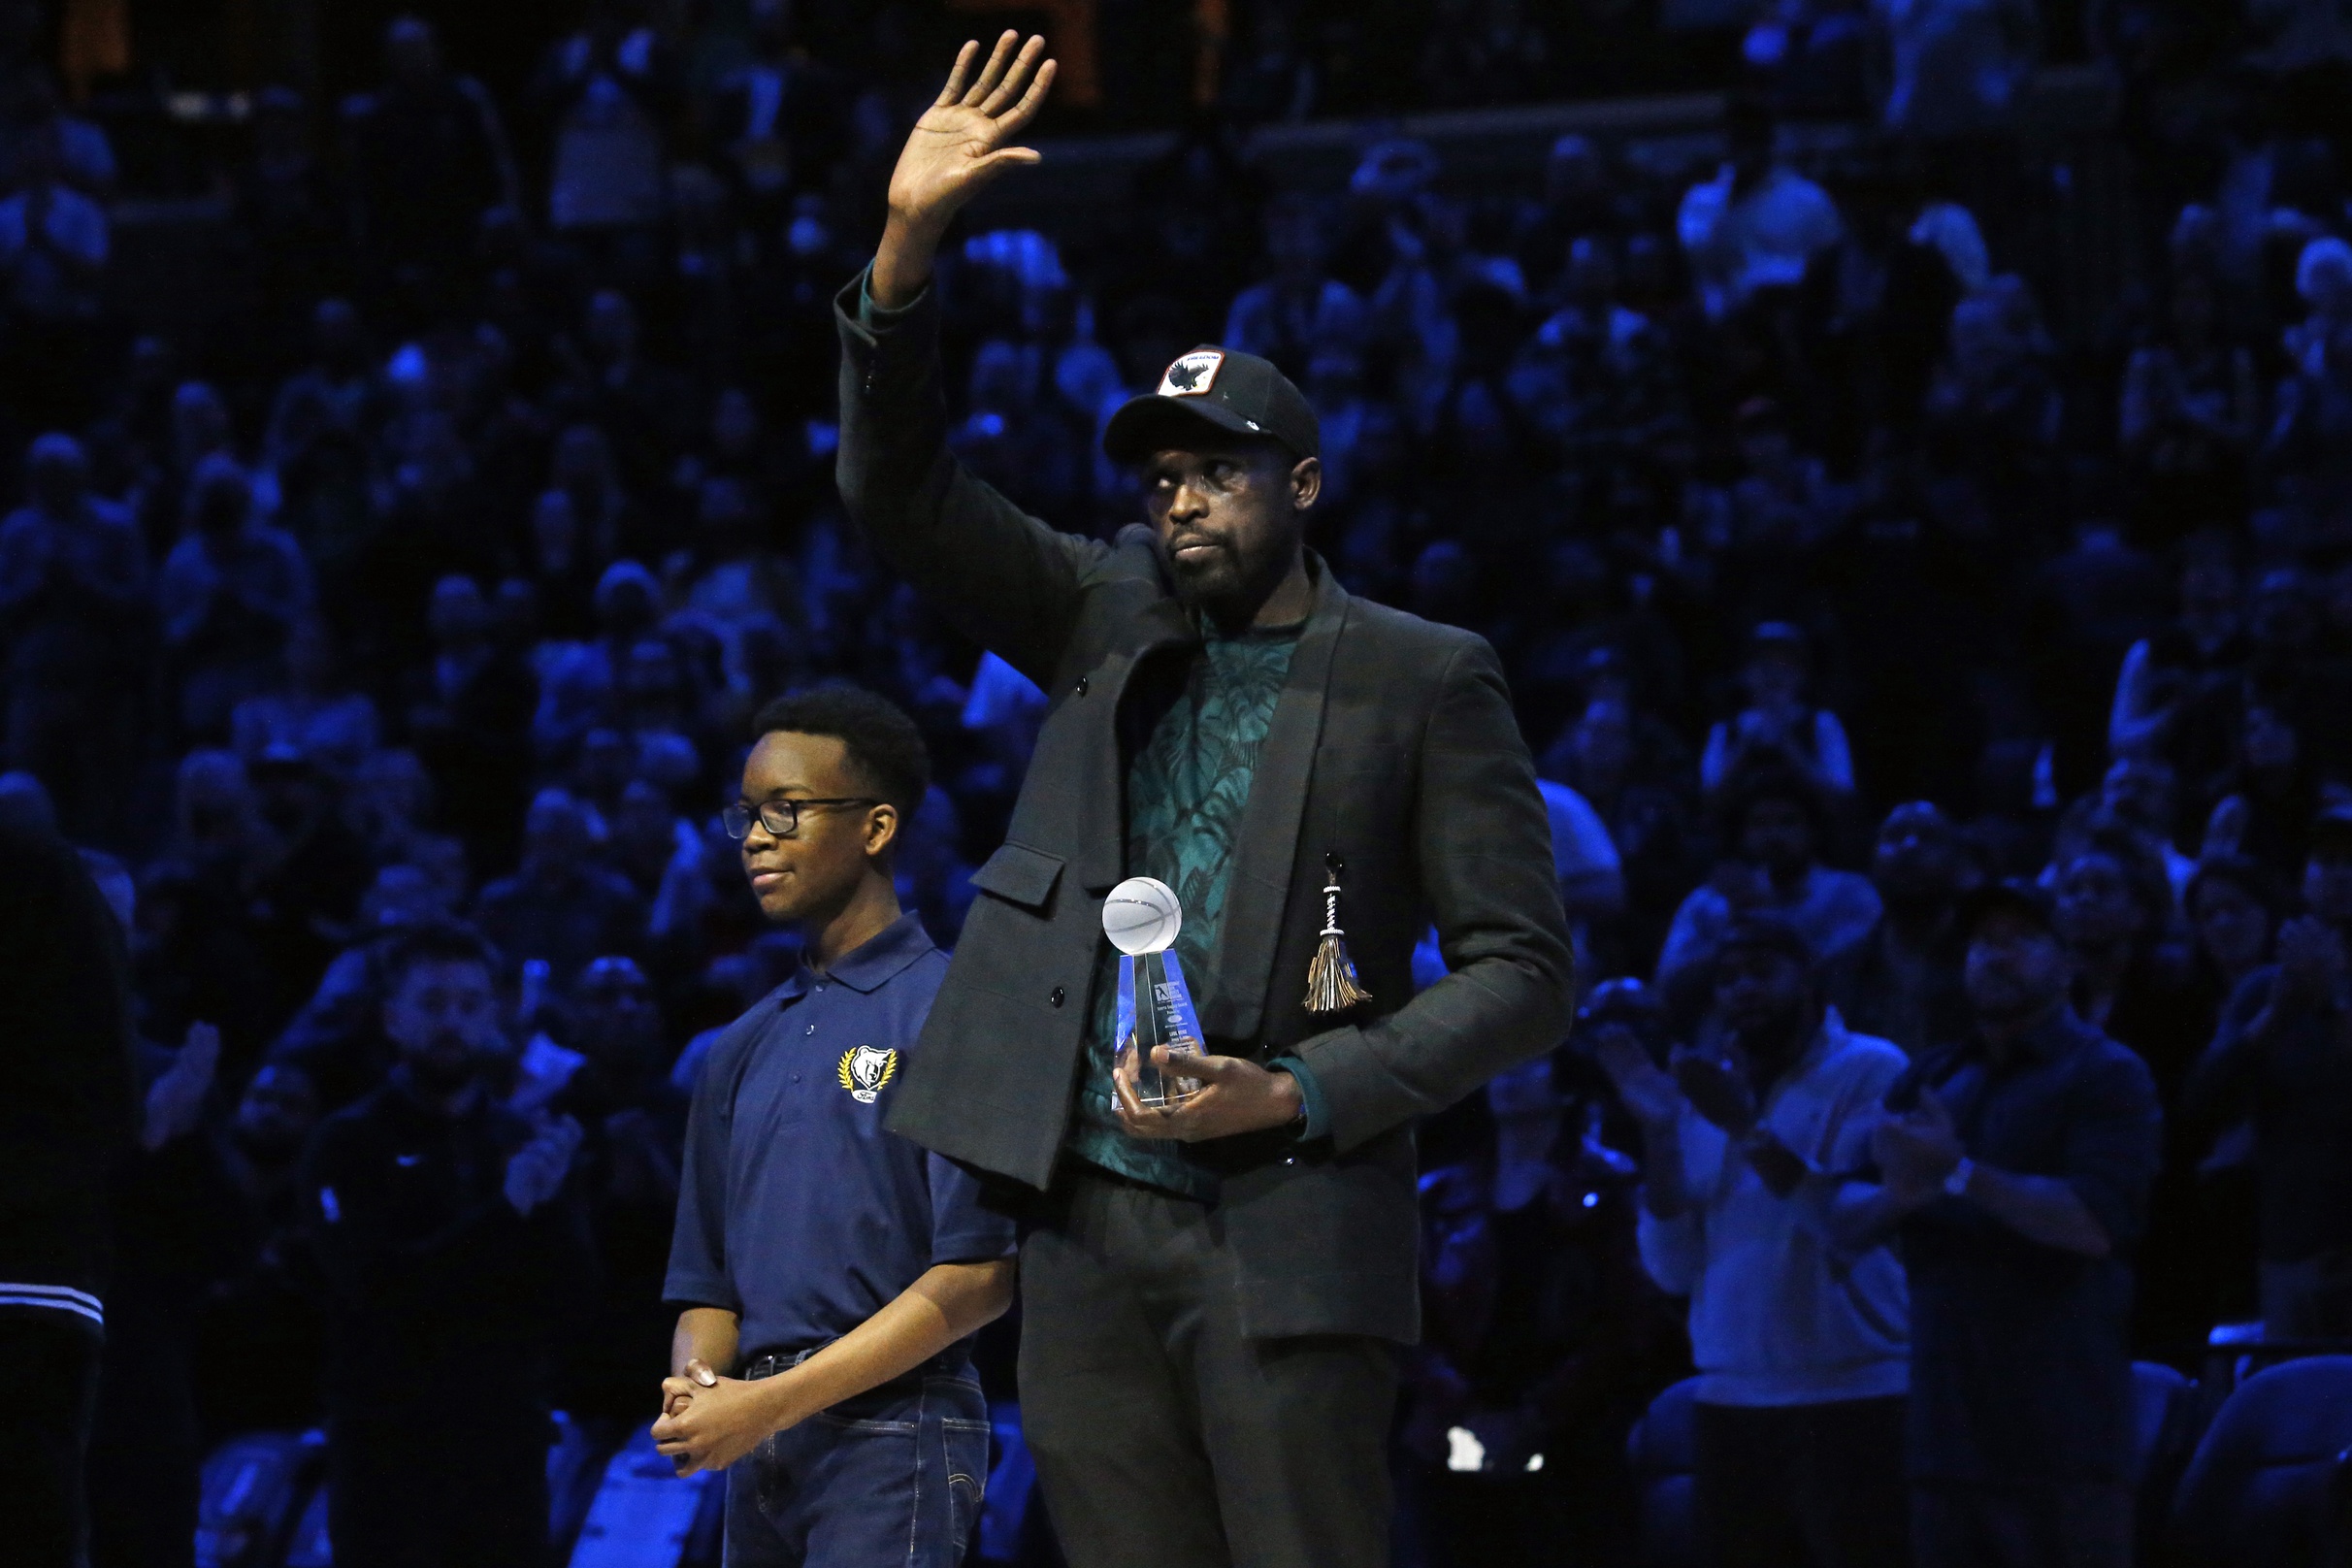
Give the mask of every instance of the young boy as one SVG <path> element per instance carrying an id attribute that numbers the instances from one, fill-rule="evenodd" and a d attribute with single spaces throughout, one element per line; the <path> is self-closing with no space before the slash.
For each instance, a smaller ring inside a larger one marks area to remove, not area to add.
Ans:
<path id="1" fill-rule="evenodd" d="M 655 1439 L 682 1473 L 730 1466 L 726 1555 L 731 1568 L 807 1563 L 960 1563 L 985 1483 L 990 1430 L 967 1339 L 1011 1303 L 1015 1227 L 981 1206 L 977 1183 L 951 1163 L 885 1130 L 882 1119 L 948 964 L 912 913 L 901 913 L 892 876 L 893 849 L 928 789 L 928 760 L 914 724 L 890 702 L 857 688 L 829 687 L 782 699 L 760 714 L 738 801 L 725 816 L 765 916 L 799 927 L 805 943 L 802 968 L 732 1026 L 711 1048 L 695 1091 L 666 1297 L 681 1307 Z"/>

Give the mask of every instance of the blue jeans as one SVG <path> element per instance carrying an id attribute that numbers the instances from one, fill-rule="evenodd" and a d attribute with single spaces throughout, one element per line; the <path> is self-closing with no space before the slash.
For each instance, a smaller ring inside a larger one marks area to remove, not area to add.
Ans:
<path id="1" fill-rule="evenodd" d="M 979 1517 L 989 1465 L 990 1423 L 978 1381 L 967 1371 L 911 1377 L 853 1398 L 769 1438 L 727 1471 L 726 1568 L 957 1568 Z"/>

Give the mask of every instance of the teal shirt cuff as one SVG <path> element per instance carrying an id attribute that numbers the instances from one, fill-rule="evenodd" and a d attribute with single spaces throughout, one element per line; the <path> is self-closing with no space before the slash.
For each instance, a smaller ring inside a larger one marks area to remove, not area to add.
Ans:
<path id="1" fill-rule="evenodd" d="M 1327 1103 L 1314 1071 L 1295 1056 L 1287 1056 L 1268 1062 L 1269 1069 L 1290 1073 L 1297 1085 L 1306 1113 L 1305 1123 L 1300 1137 L 1312 1139 L 1327 1136 L 1329 1131 L 1329 1113 Z"/>
<path id="2" fill-rule="evenodd" d="M 869 332 L 894 325 L 917 309 L 929 292 L 931 285 L 927 282 L 914 300 L 904 307 L 888 310 L 875 303 L 871 293 L 871 263 L 859 275 L 859 295 L 858 323 Z"/>

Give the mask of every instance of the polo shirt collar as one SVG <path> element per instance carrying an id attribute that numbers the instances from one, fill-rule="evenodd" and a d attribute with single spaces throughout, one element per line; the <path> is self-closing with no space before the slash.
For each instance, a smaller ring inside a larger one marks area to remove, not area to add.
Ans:
<path id="1" fill-rule="evenodd" d="M 779 1000 L 789 1001 L 803 996 L 821 980 L 838 983 L 860 994 L 871 994 L 934 949 L 918 914 L 910 909 L 871 938 L 839 959 L 821 978 L 803 958 L 799 968 L 778 991 Z"/>

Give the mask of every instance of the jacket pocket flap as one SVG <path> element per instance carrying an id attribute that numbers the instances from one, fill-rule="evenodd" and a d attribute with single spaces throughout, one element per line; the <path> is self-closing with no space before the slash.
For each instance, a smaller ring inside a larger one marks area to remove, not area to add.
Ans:
<path id="1" fill-rule="evenodd" d="M 1008 842 L 1001 845 L 970 878 L 975 887 L 1019 905 L 1041 910 L 1051 898 L 1065 864 L 1062 859 L 1018 843 Z"/>

